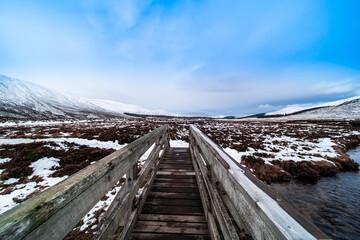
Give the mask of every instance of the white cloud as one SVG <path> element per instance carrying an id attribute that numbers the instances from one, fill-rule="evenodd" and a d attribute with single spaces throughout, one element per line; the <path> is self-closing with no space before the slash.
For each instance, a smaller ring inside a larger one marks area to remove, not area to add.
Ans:
<path id="1" fill-rule="evenodd" d="M 268 104 L 262 104 L 258 106 L 259 109 L 266 110 L 271 110 L 277 108 L 279 108 L 279 106 L 275 106 Z"/>
<path id="2" fill-rule="evenodd" d="M 320 94 L 336 94 L 347 93 L 351 93 L 355 91 L 359 91 L 360 85 L 359 83 L 355 83 L 350 77 L 349 79 L 346 79 L 338 81 L 323 81 L 318 83 L 312 87 L 312 91 L 313 91 Z"/>

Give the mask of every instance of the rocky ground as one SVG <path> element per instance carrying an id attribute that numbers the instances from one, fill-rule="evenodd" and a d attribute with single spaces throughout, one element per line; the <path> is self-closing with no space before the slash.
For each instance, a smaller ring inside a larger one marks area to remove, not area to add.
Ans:
<path id="1" fill-rule="evenodd" d="M 18 122 L 8 121 L 0 123 L 0 214 L 12 207 L 64 179 L 70 175 L 108 155 L 165 123 L 170 125 L 172 139 L 177 140 L 188 141 L 188 124 L 194 124 L 236 160 L 245 166 L 261 180 L 268 183 L 275 181 L 288 181 L 295 178 L 317 178 L 323 176 L 333 175 L 340 171 L 349 171 L 358 170 L 358 165 L 345 153 L 349 149 L 358 146 L 360 141 L 359 122 L 328 122 L 308 121 L 284 122 L 258 121 L 227 121 L 172 119 L 118 119 L 87 120 L 37 121 Z M 120 180 L 115 187 L 90 211 L 66 239 L 88 239 L 96 231 L 98 216 L 105 211 L 123 184 Z"/>

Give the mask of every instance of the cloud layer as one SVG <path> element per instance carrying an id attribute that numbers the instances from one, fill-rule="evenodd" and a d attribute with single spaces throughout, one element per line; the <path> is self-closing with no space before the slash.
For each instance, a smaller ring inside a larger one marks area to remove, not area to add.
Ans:
<path id="1" fill-rule="evenodd" d="M 241 115 L 273 110 L 289 104 L 335 100 L 359 94 L 359 54 L 360 26 L 355 9 L 360 5 L 355 0 L 335 4 L 324 1 L 301 0 L 297 1 L 195 1 L 137 1 L 119 0 L 63 1 L 55 3 L 48 1 L 15 1 L 0 1 L 0 73 L 37 83 L 81 96 L 93 98 L 103 98 L 141 105 L 150 108 L 164 109 L 169 111 L 200 112 Z"/>

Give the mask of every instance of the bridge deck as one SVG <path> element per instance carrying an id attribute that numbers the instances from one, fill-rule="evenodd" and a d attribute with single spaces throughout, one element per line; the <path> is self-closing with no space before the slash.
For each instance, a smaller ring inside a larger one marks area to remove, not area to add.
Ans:
<path id="1" fill-rule="evenodd" d="M 133 230 L 131 239 L 210 239 L 207 223 L 205 217 L 196 179 L 194 169 L 189 150 L 188 148 L 169 148 L 164 154 L 161 160 L 159 168 L 141 213 Z"/>

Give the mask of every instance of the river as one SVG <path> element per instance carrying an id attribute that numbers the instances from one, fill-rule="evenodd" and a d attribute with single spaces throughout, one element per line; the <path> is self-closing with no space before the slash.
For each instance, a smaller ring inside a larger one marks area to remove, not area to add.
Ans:
<path id="1" fill-rule="evenodd" d="M 333 239 L 360 239 L 360 171 L 356 172 L 342 172 L 333 177 L 323 177 L 314 183 L 308 183 L 297 181 L 292 181 L 288 183 L 272 183 L 271 188 L 275 191 L 292 206 L 315 224 L 320 229 Z M 360 147 L 348 152 L 351 158 L 360 164 Z"/>

